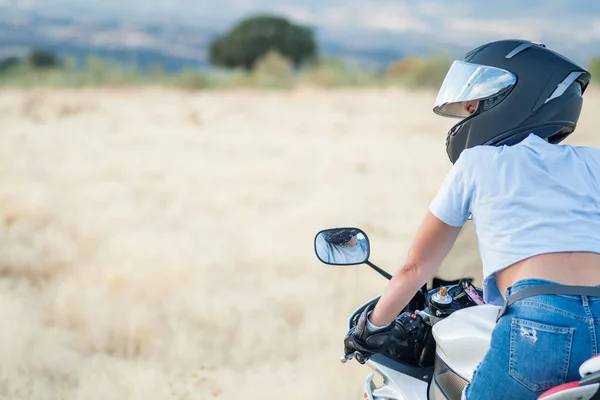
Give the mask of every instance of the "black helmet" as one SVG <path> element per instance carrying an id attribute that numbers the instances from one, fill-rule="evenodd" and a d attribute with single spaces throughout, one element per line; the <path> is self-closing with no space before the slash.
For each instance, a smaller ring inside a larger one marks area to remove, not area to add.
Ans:
<path id="1" fill-rule="evenodd" d="M 581 111 L 583 101 L 582 96 L 591 78 L 590 73 L 570 60 L 540 44 L 521 40 L 503 40 L 486 44 L 468 52 L 462 61 L 455 61 L 450 68 L 437 96 L 434 113 L 463 119 L 449 131 L 446 142 L 447 154 L 453 164 L 464 149 L 480 145 L 514 145 L 532 133 L 548 139 L 550 143 L 558 143 L 574 131 Z"/>
<path id="2" fill-rule="evenodd" d="M 358 229 L 350 229 L 342 228 L 340 229 L 334 229 L 323 231 L 323 236 L 326 241 L 332 244 L 336 245 L 340 245 L 345 243 L 351 240 L 353 236 L 357 235 L 361 231 Z"/>

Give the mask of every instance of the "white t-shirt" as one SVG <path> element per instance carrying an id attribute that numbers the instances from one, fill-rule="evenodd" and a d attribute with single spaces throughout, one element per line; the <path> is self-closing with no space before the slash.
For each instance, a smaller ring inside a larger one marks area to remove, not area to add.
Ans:
<path id="1" fill-rule="evenodd" d="M 437 195 L 430 205 L 430 211 L 443 222 L 453 226 L 462 226 L 472 214 L 478 241 L 484 276 L 483 289 L 486 302 L 498 305 L 502 304 L 503 300 L 496 283 L 494 273 L 527 258 L 541 254 L 556 252 L 591 252 L 600 253 L 600 149 L 589 147 L 551 144 L 531 133 L 524 141 L 512 146 L 478 146 L 464 150 L 444 181 Z"/>

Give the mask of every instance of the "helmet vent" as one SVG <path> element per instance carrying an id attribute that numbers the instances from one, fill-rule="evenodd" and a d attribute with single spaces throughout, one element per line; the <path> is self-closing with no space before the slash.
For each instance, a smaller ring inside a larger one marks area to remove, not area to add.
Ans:
<path id="1" fill-rule="evenodd" d="M 490 98 L 485 99 L 483 103 L 483 111 L 487 111 L 492 108 L 498 104 L 507 96 L 510 91 L 511 90 L 503 90 L 502 92 L 495 96 Z"/>
<path id="2" fill-rule="evenodd" d="M 512 58 L 523 51 L 533 46 L 546 47 L 545 45 L 541 43 L 531 42 L 529 43 L 525 43 L 521 44 L 518 46 L 504 57 L 508 59 Z"/>
<path id="3" fill-rule="evenodd" d="M 509 59 L 513 57 L 523 51 L 527 49 L 533 45 L 532 43 L 525 43 L 518 46 L 509 53 L 507 54 L 505 58 Z"/>
<path id="4" fill-rule="evenodd" d="M 574 71 L 569 74 L 561 83 L 557 85 L 556 89 L 554 91 L 543 104 L 547 103 L 552 100 L 561 96 L 573 82 L 574 82 L 585 72 L 579 71 Z"/>

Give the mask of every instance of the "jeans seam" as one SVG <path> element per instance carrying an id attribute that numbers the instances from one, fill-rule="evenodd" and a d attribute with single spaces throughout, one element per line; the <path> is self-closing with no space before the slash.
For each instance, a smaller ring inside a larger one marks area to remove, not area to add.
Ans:
<path id="1" fill-rule="evenodd" d="M 568 372 L 571 359 L 572 348 L 573 342 L 573 338 L 575 329 L 573 328 L 569 328 L 569 337 L 567 349 L 567 357 L 565 357 L 565 362 L 563 368 L 563 373 L 564 379 L 566 382 L 566 377 L 568 376 Z"/>
<path id="2" fill-rule="evenodd" d="M 514 318 L 513 321 L 516 321 L 515 324 L 523 325 L 529 327 L 536 328 L 544 331 L 556 333 L 565 333 L 569 332 L 572 328 L 566 327 L 555 326 L 537 322 L 525 319 L 518 318 Z"/>
<path id="3" fill-rule="evenodd" d="M 521 301 L 515 304 L 515 306 L 529 306 L 543 309 L 560 314 L 566 317 L 584 322 L 588 320 L 587 317 L 568 312 L 559 308 L 549 305 L 532 301 Z"/>
<path id="4" fill-rule="evenodd" d="M 587 296 L 582 296 L 582 305 L 585 311 L 587 317 L 587 323 L 591 341 L 592 346 L 592 350 L 593 356 L 597 354 L 596 332 L 595 329 L 595 320 L 590 308 L 589 303 Z"/>

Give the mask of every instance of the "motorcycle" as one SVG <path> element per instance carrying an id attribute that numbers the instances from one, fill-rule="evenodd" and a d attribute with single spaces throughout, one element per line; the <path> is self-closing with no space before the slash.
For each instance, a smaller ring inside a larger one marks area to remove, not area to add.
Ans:
<path id="1" fill-rule="evenodd" d="M 397 319 L 407 331 L 407 338 L 383 353 L 371 355 L 345 351 L 341 358 L 343 363 L 353 359 L 371 368 L 374 372 L 369 374 L 364 384 L 364 397 L 369 400 L 459 400 L 464 388 L 471 379 L 474 371 L 489 349 L 491 337 L 500 307 L 484 303 L 482 290 L 472 284 L 472 279 L 464 278 L 449 282 L 435 277 L 431 288 L 425 285 L 417 292 Z M 332 228 L 318 232 L 314 240 L 315 252 L 319 260 L 328 265 L 341 266 L 365 264 L 389 280 L 393 276 L 370 261 L 370 242 L 365 232 L 357 228 Z M 545 400 L 600 400 L 600 355 L 585 361 L 579 368 L 581 380 L 564 384 L 548 390 L 537 398 Z M 378 296 L 364 303 L 353 312 L 348 320 L 348 331 L 355 326 L 363 310 L 379 300 Z M 375 384 L 375 374 L 379 375 L 381 384 Z"/>

